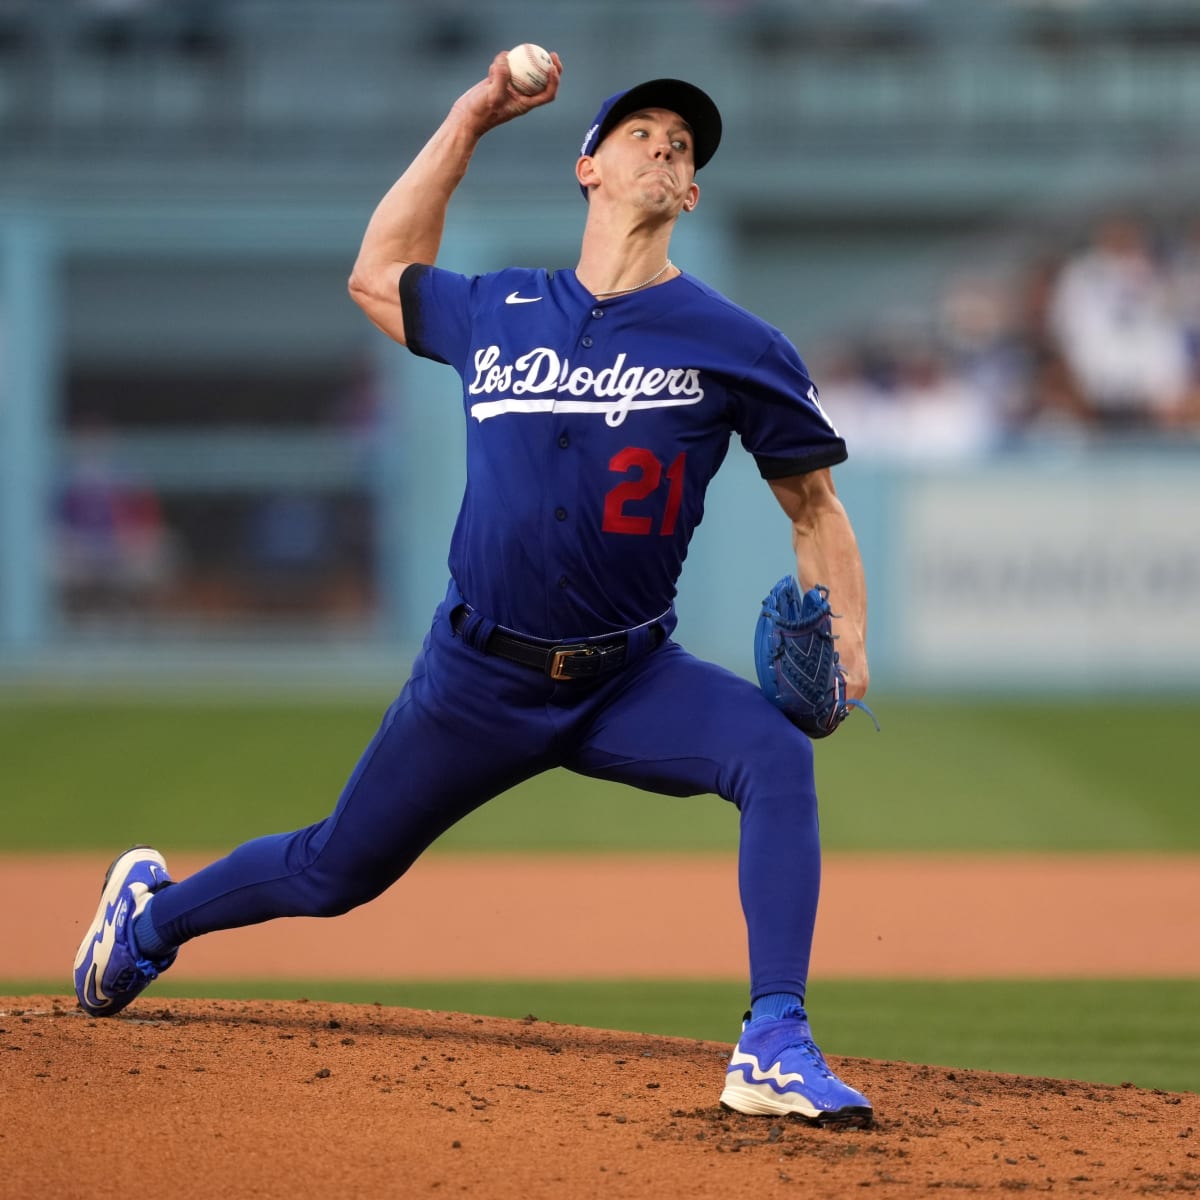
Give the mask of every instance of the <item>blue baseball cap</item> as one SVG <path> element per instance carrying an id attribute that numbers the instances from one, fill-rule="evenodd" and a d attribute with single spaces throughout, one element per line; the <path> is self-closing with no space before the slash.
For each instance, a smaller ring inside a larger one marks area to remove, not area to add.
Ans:
<path id="1" fill-rule="evenodd" d="M 600 143 L 619 122 L 632 113 L 649 108 L 663 108 L 679 114 L 691 128 L 693 136 L 693 152 L 696 171 L 707 164 L 716 152 L 721 138 L 722 124 L 720 113 L 712 99 L 698 87 L 678 79 L 664 78 L 649 81 L 617 93 L 605 100 L 585 135 L 580 150 L 580 157 L 593 155 Z M 580 186 L 585 196 L 588 190 Z"/>

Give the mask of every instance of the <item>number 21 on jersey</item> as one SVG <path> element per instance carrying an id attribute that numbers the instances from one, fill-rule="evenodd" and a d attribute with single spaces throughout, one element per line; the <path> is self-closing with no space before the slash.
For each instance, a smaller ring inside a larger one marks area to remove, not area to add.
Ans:
<path id="1" fill-rule="evenodd" d="M 606 494 L 602 530 L 610 533 L 648 535 L 656 531 L 660 536 L 670 536 L 674 531 L 683 493 L 686 452 L 681 452 L 665 470 L 668 487 L 665 504 L 660 507 L 654 495 L 658 490 L 664 476 L 664 465 L 651 451 L 639 447 L 627 447 L 610 458 L 608 470 L 627 477 Z"/>

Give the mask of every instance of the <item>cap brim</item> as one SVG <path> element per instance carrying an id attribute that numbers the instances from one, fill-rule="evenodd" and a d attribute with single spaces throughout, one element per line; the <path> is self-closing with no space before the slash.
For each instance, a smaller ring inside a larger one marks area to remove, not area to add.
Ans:
<path id="1" fill-rule="evenodd" d="M 719 145 L 722 131 L 722 120 L 717 106 L 703 90 L 682 80 L 665 78 L 648 81 L 629 89 L 615 102 L 598 130 L 593 149 L 598 146 L 617 124 L 632 113 L 651 108 L 663 108 L 677 113 L 690 125 L 693 135 L 693 155 L 697 171 L 711 160 Z"/>

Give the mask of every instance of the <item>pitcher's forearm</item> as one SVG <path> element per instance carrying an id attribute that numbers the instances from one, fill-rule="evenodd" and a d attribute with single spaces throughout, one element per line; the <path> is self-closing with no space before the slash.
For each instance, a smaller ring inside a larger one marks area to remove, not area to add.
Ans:
<path id="1" fill-rule="evenodd" d="M 805 590 L 819 583 L 829 589 L 830 601 L 835 615 L 834 629 L 839 639 L 838 650 L 849 677 L 857 677 L 865 689 L 867 674 L 866 658 L 867 602 L 865 578 L 857 542 L 850 521 L 838 501 L 837 508 L 822 509 L 807 525 L 793 527 L 793 545 L 797 560 L 797 578 Z"/>

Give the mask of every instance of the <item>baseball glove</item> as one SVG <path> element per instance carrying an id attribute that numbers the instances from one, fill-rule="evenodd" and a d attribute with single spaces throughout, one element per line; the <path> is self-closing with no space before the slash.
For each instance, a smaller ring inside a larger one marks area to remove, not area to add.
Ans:
<path id="1" fill-rule="evenodd" d="M 860 701 L 846 699 L 846 683 L 836 648 L 827 588 L 818 585 L 802 595 L 795 579 L 789 575 L 780 580 L 763 601 L 755 632 L 754 655 L 759 685 L 765 696 L 810 738 L 823 738 L 834 732 L 849 714 L 850 707 L 861 707 L 875 718 Z"/>

